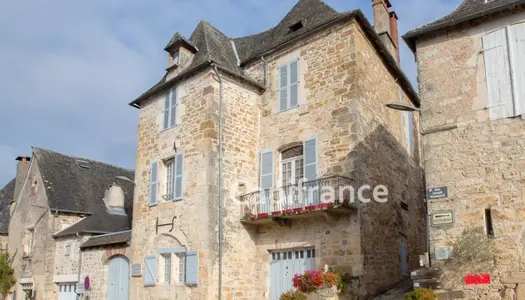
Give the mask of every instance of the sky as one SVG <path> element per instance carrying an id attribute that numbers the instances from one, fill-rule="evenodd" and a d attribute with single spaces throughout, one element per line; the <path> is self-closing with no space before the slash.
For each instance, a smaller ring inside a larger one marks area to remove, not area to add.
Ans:
<path id="1" fill-rule="evenodd" d="M 154 84 L 164 75 L 167 62 L 167 54 L 163 49 L 176 30 L 188 38 L 200 20 L 206 20 L 230 37 L 238 37 L 263 31 L 276 25 L 295 4 L 298 0 L 157 0 L 153 1 L 133 0 L 94 0 L 86 1 L 52 0 L 48 1 L 3 1 L 0 13 L 0 119 L 0 189 L 14 177 L 16 170 L 16 156 L 31 156 L 31 146 L 47 148 L 63 153 L 102 161 L 129 168 L 134 168 L 137 132 L 138 110 L 127 105 Z M 394 10 L 398 13 L 400 34 L 448 14 L 460 4 L 462 0 L 391 0 Z M 358 8 L 362 10 L 371 22 L 371 0 L 324 0 L 329 5 L 340 12 Z M 402 41 L 401 57 L 402 68 L 416 85 L 416 71 L 412 53 Z"/>

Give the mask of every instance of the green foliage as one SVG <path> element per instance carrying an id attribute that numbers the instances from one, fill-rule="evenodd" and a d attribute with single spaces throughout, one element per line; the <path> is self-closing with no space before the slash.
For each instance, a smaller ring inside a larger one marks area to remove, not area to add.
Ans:
<path id="1" fill-rule="evenodd" d="M 307 296 L 299 291 L 297 290 L 291 290 L 285 293 L 280 296 L 280 300 L 306 300 L 307 298 Z"/>
<path id="2" fill-rule="evenodd" d="M 0 296 L 3 300 L 7 296 L 11 288 L 15 285 L 16 281 L 14 277 L 14 271 L 11 265 L 11 259 L 7 253 L 0 253 Z"/>
<path id="3" fill-rule="evenodd" d="M 415 290 L 411 292 L 404 295 L 404 300 L 434 300 L 437 298 L 437 294 L 431 289 L 416 288 Z"/>

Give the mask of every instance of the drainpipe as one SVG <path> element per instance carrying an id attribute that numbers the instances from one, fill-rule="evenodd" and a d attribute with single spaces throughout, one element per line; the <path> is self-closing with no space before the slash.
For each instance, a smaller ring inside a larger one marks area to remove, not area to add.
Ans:
<path id="1" fill-rule="evenodd" d="M 261 56 L 261 60 L 263 61 L 263 69 L 264 73 L 263 84 L 264 87 L 267 87 L 267 75 L 268 71 L 267 66 L 267 60 L 263 57 L 265 56 Z"/>
<path id="2" fill-rule="evenodd" d="M 79 249 L 78 254 L 79 256 L 78 261 L 78 265 L 77 286 L 80 282 L 81 284 L 81 274 L 82 258 L 82 254 L 81 249 L 79 244 Z M 80 300 L 80 295 L 77 291 L 76 299 L 79 300 Z M 77 238 L 80 238 L 79 233 L 76 233 Z"/>
<path id="3" fill-rule="evenodd" d="M 218 211 L 218 249 L 219 255 L 218 259 L 219 263 L 218 286 L 218 300 L 221 300 L 222 296 L 222 258 L 223 254 L 222 249 L 222 239 L 223 234 L 222 221 L 222 208 L 223 204 L 222 197 L 222 160 L 223 156 L 222 145 L 223 138 L 222 137 L 223 110 L 222 80 L 216 65 L 212 64 L 213 67 L 218 79 L 219 85 L 219 125 L 218 129 L 219 133 L 219 150 L 218 167 L 219 171 L 218 178 Z"/>

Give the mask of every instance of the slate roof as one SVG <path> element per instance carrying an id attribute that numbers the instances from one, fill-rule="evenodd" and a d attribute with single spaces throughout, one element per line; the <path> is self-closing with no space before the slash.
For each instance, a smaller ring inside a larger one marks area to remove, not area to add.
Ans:
<path id="1" fill-rule="evenodd" d="M 15 188 L 15 179 L 12 179 L 0 192 L 0 234 L 8 234 L 8 229 L 10 218 L 10 204 L 13 200 Z"/>
<path id="2" fill-rule="evenodd" d="M 486 0 L 464 0 L 457 9 L 456 9 L 448 15 L 444 17 L 415 29 L 408 32 L 402 37 L 404 39 L 412 50 L 415 51 L 415 40 L 422 35 L 439 30 L 453 27 L 466 22 L 470 21 L 496 13 L 515 8 L 519 5 L 525 4 L 525 0 L 495 0 L 485 3 Z"/>
<path id="3" fill-rule="evenodd" d="M 93 160 L 66 155 L 42 148 L 33 148 L 33 159 L 37 162 L 48 200 L 49 207 L 51 211 L 84 213 L 88 215 L 85 219 L 56 234 L 55 236 L 62 236 L 77 233 L 106 233 L 127 230 L 131 229 L 131 224 L 133 193 L 134 188 L 133 183 L 116 179 L 116 176 L 124 176 L 132 180 L 134 179 L 134 171 Z M 125 215 L 115 215 L 108 213 L 104 200 L 105 190 L 114 183 L 121 185 L 125 192 Z"/>
<path id="4" fill-rule="evenodd" d="M 84 249 L 86 248 L 102 246 L 109 245 L 125 243 L 131 240 L 131 231 L 125 231 L 96 236 L 90 237 L 86 242 L 82 244 L 80 248 Z"/>
<path id="5" fill-rule="evenodd" d="M 374 30 L 370 31 L 371 25 L 360 10 L 356 10 L 339 13 L 327 5 L 321 0 L 300 0 L 283 19 L 275 27 L 263 32 L 243 37 L 231 38 L 205 21 L 201 21 L 188 40 L 198 49 L 190 66 L 178 76 L 167 81 L 165 76 L 155 85 L 129 104 L 135 107 L 140 107 L 140 101 L 144 100 L 165 88 L 191 75 L 200 70 L 213 64 L 225 72 L 246 81 L 262 91 L 266 89 L 244 73 L 242 67 L 253 60 L 268 54 L 277 49 L 307 36 L 317 31 L 328 27 L 340 21 L 356 18 L 369 34 L 370 39 L 379 40 Z M 395 66 L 391 66 L 393 58 L 384 45 L 374 41 L 374 45 L 379 51 L 395 78 L 400 78 L 400 82 L 411 97 L 416 105 L 419 105 L 419 98 L 408 80 L 401 70 L 394 61 Z M 303 27 L 295 31 L 290 30 L 290 26 L 301 21 Z"/>

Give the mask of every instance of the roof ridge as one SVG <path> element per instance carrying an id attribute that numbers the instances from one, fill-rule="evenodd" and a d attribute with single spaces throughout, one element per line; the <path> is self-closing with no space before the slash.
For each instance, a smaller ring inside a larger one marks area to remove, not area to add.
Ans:
<path id="1" fill-rule="evenodd" d="M 113 164 L 104 162 L 99 160 L 96 160 L 84 157 L 75 156 L 62 153 L 52 150 L 40 147 L 34 147 L 33 145 L 32 149 L 35 150 L 40 151 L 49 152 L 60 155 L 66 157 L 74 159 L 84 160 L 90 162 L 104 165 L 124 170 L 131 171 L 135 171 L 134 169 L 121 167 Z"/>

